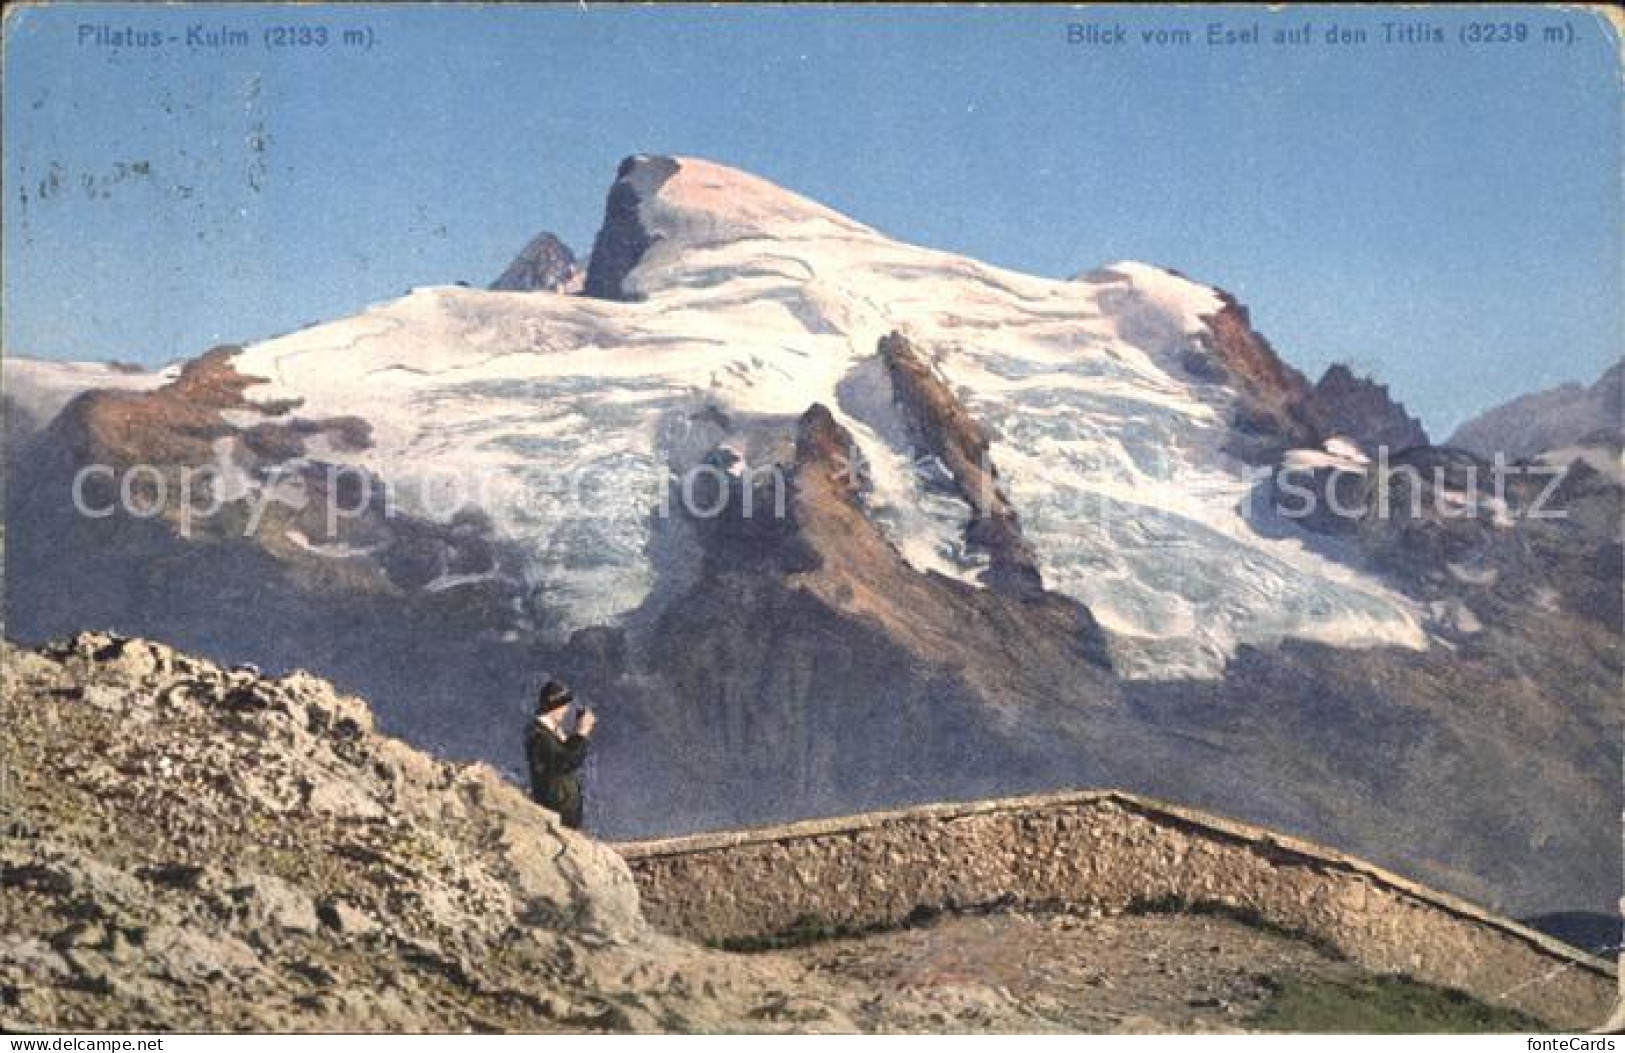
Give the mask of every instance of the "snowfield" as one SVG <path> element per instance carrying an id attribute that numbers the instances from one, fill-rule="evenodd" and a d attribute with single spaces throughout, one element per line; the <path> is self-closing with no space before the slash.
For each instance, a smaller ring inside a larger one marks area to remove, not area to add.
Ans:
<path id="1" fill-rule="evenodd" d="M 624 285 L 642 299 L 622 303 L 554 293 L 425 288 L 352 317 L 249 346 L 236 368 L 266 381 L 248 393 L 258 402 L 297 396 L 304 416 L 360 415 L 374 426 L 372 448 L 333 456 L 392 481 L 405 508 L 444 519 L 454 511 L 434 490 L 461 487 L 524 554 L 526 586 L 560 631 L 625 620 L 655 596 L 663 575 L 681 573 L 683 539 L 659 534 L 655 516 L 672 471 L 684 472 L 724 440 L 759 462 L 766 436 L 781 434 L 815 401 L 827 405 L 855 438 L 870 513 L 913 566 L 973 581 L 982 561 L 962 540 L 969 507 L 941 483 L 941 467 L 912 448 L 876 343 L 893 328 L 909 336 L 995 438 L 991 455 L 1039 558 L 1046 585 L 1086 603 L 1112 635 L 1115 659 L 1126 676 L 1215 676 L 1238 645 L 1305 637 L 1345 646 L 1425 644 L 1420 612 L 1376 581 L 1287 539 L 1257 535 L 1240 511 L 1253 481 L 1246 466 L 1223 454 L 1230 391 L 1192 377 L 1178 364 L 1220 302 L 1212 289 L 1143 263 L 1121 263 L 1073 281 L 1044 280 L 900 242 L 739 171 L 685 158 L 668 182 L 639 185 L 639 219 L 655 241 Z"/>

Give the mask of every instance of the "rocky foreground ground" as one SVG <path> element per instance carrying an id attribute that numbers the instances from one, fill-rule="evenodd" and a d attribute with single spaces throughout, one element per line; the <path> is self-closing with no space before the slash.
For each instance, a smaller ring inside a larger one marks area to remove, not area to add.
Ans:
<path id="1" fill-rule="evenodd" d="M 99 1030 L 1137 1030 L 1336 1026 L 1337 1018 L 1283 1014 L 1283 992 L 1322 1010 L 1325 990 L 1352 991 L 1372 979 L 1305 942 L 1216 917 L 1097 918 L 1006 916 L 947 918 L 911 930 L 742 953 L 702 947 L 655 933 L 642 920 L 631 875 L 612 849 L 567 830 L 488 766 L 446 764 L 375 732 L 367 705 L 304 673 L 270 680 L 251 670 L 228 670 L 150 642 L 90 632 L 35 652 L 0 644 L 4 843 L 0 850 L 0 1027 L 10 1031 Z M 1523 1030 L 1534 1023 L 1432 992 L 1405 991 L 1406 1010 L 1452 1026 Z"/>

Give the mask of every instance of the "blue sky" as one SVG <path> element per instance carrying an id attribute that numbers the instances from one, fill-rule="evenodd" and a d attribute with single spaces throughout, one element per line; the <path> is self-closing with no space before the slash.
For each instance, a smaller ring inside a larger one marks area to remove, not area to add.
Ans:
<path id="1" fill-rule="evenodd" d="M 62 5 L 11 13 L 5 34 L 5 348 L 12 353 L 157 362 L 343 315 L 421 284 L 490 281 L 537 230 L 553 229 L 584 254 L 619 158 L 636 151 L 695 154 L 750 169 L 897 236 L 1035 273 L 1064 276 L 1123 257 L 1158 262 L 1234 291 L 1284 356 L 1314 377 L 1331 361 L 1349 361 L 1387 381 L 1438 437 L 1478 408 L 1560 380 L 1592 380 L 1622 349 L 1621 87 L 1616 39 L 1594 16 L 1566 9 L 958 9 L 477 7 L 169 7 Z M 192 25 L 247 29 L 246 49 L 112 48 L 93 44 L 97 26 L 181 35 Z M 1526 21 L 1531 42 L 1466 48 L 1457 34 L 1468 17 Z M 260 31 L 278 24 L 327 26 L 327 48 L 268 53 Z M 1110 48 L 1067 44 L 1067 23 L 1123 24 L 1130 43 Z M 1437 25 L 1446 44 L 1380 44 L 1383 21 Z M 1260 26 L 1263 43 L 1214 49 L 1202 39 L 1209 22 Z M 1189 27 L 1192 46 L 1147 47 L 1135 37 L 1143 27 Z M 1367 30 L 1365 46 L 1326 45 L 1330 24 Z M 1315 44 L 1276 46 L 1270 34 L 1308 22 Z M 371 29 L 370 51 L 338 43 L 342 28 Z M 1573 27 L 1572 44 L 1542 43 L 1545 26 Z"/>

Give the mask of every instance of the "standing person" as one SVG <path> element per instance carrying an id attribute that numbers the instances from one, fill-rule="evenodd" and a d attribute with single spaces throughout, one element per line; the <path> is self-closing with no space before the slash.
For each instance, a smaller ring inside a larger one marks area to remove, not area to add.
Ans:
<path id="1" fill-rule="evenodd" d="M 572 829 L 581 829 L 583 820 L 583 801 L 581 771 L 589 746 L 589 739 L 596 724 L 596 717 L 592 710 L 574 705 L 574 696 L 564 684 L 549 680 L 538 693 L 535 716 L 527 733 L 526 748 L 533 800 L 560 814 L 562 825 Z"/>

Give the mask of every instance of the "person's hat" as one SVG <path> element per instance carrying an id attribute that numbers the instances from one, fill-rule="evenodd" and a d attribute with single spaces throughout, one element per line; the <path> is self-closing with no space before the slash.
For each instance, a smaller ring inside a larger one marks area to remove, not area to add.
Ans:
<path id="1" fill-rule="evenodd" d="M 574 697 L 569 688 L 557 681 L 549 680 L 539 691 L 537 700 L 538 710 L 542 712 L 546 712 L 563 707 L 572 702 Z"/>

